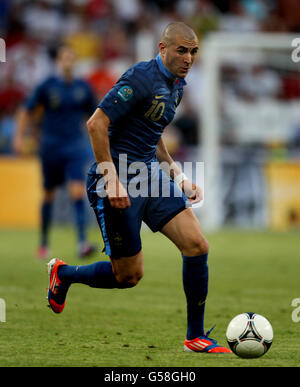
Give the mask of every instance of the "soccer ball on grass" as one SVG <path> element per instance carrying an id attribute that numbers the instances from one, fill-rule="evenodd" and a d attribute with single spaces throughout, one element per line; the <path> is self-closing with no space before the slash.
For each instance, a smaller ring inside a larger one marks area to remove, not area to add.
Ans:
<path id="1" fill-rule="evenodd" d="M 242 313 L 232 319 L 227 328 L 226 335 L 227 341 L 232 351 L 238 356 L 242 358 L 256 358 L 265 354 L 269 349 L 273 340 L 273 330 L 269 321 L 264 317 L 258 314 L 252 313 Z"/>

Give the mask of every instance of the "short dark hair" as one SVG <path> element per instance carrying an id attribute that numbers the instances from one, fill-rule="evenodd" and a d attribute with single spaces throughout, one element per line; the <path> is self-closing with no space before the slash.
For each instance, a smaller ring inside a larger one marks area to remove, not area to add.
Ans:
<path id="1" fill-rule="evenodd" d="M 167 25 L 163 32 L 161 40 L 167 44 L 169 44 L 173 39 L 176 35 L 181 35 L 186 37 L 189 39 L 198 39 L 196 34 L 192 28 L 190 26 L 183 22 L 172 22 Z"/>

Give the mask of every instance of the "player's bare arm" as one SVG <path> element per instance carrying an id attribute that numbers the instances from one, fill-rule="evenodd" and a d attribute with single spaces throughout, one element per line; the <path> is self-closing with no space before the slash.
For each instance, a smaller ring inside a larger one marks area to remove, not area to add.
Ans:
<path id="1" fill-rule="evenodd" d="M 24 135 L 30 121 L 30 115 L 29 113 L 26 109 L 22 108 L 20 109 L 19 109 L 16 115 L 16 130 L 12 145 L 13 147 L 14 152 L 19 155 L 23 153 L 24 143 Z"/>
<path id="2" fill-rule="evenodd" d="M 159 162 L 163 163 L 167 162 L 169 166 L 164 172 L 169 173 L 171 178 L 176 181 L 177 180 L 179 186 L 184 192 L 191 202 L 192 204 L 199 202 L 203 199 L 203 193 L 201 188 L 192 182 L 184 175 L 179 166 L 178 166 L 170 155 L 164 142 L 163 138 L 161 138 L 158 144 L 157 149 L 156 155 Z"/>
<path id="3" fill-rule="evenodd" d="M 118 175 L 111 156 L 109 142 L 108 129 L 110 122 L 109 118 L 102 109 L 98 108 L 89 120 L 88 119 L 87 125 L 90 138 L 94 154 L 99 167 L 99 171 L 105 176 L 106 182 L 106 191 L 112 207 L 120 209 L 124 209 L 130 207 L 130 200 L 126 190 L 120 182 L 118 176 Z"/>
<path id="4" fill-rule="evenodd" d="M 24 150 L 24 139 L 26 131 L 30 125 L 38 125 L 43 115 L 44 111 L 43 107 L 41 105 L 37 105 L 33 111 L 30 111 L 24 107 L 18 108 L 16 115 L 16 129 L 12 144 L 14 152 L 18 155 L 22 154 Z"/>
<path id="5" fill-rule="evenodd" d="M 26 109 L 22 107 L 17 111 L 16 116 L 16 130 L 12 145 L 14 151 L 17 155 L 21 155 L 23 153 L 24 149 L 24 139 L 25 133 L 30 124 L 31 120 L 31 116 L 30 112 Z"/>

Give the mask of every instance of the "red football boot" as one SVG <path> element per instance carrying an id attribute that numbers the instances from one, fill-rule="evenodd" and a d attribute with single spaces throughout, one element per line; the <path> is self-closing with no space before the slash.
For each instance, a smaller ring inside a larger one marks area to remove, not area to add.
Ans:
<path id="1" fill-rule="evenodd" d="M 66 264 L 65 262 L 59 259 L 55 258 L 48 263 L 49 284 L 48 297 L 49 307 L 56 313 L 61 313 L 65 306 L 65 301 L 66 297 L 70 284 L 66 284 L 61 281 L 58 276 L 57 272 L 59 267 Z"/>

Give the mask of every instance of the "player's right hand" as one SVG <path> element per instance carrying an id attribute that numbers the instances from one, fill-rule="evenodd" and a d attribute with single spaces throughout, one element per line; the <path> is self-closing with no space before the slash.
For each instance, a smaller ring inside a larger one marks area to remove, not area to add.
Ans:
<path id="1" fill-rule="evenodd" d="M 189 180 L 185 180 L 180 184 L 181 188 L 189 200 L 192 204 L 199 203 L 202 199 L 203 201 L 203 192 L 201 188 Z"/>
<path id="2" fill-rule="evenodd" d="M 23 139 L 19 136 L 15 136 L 13 139 L 12 144 L 12 148 L 15 154 L 20 155 L 23 153 L 24 149 L 24 143 Z"/>
<path id="3" fill-rule="evenodd" d="M 120 209 L 124 209 L 129 208 L 131 204 L 130 201 L 128 194 L 126 190 L 120 182 L 119 180 L 111 181 L 106 182 L 106 190 L 110 203 L 113 208 Z"/>

